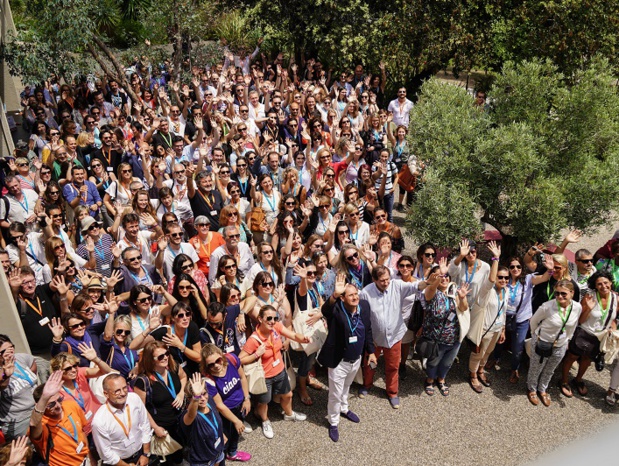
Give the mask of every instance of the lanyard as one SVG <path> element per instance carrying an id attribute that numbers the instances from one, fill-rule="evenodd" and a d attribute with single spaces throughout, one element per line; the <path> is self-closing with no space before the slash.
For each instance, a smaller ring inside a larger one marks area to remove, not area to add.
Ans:
<path id="1" fill-rule="evenodd" d="M 171 376 L 171 375 L 170 371 L 167 371 L 168 385 L 165 384 L 165 382 L 161 376 L 156 372 L 155 373 L 156 376 L 164 386 L 170 394 L 174 400 L 177 396 L 176 390 Z"/>
<path id="2" fill-rule="evenodd" d="M 75 441 L 76 444 L 78 444 L 78 433 L 76 425 L 74 421 L 73 420 L 71 415 L 69 415 L 68 418 L 72 424 L 73 434 L 72 434 L 65 428 L 59 424 L 55 426 L 58 427 L 66 434 Z"/>
<path id="3" fill-rule="evenodd" d="M 316 293 L 317 292 L 312 289 L 308 289 L 307 291 L 310 298 L 312 302 L 312 304 L 314 308 L 318 307 L 319 303 L 318 297 Z"/>
<path id="4" fill-rule="evenodd" d="M 600 298 L 599 292 L 596 292 L 596 296 L 597 302 L 602 314 L 601 319 L 603 325 L 605 321 L 608 314 L 611 309 L 612 302 L 611 295 L 608 296 L 607 301 L 607 307 L 605 310 L 603 307 Z"/>
<path id="5" fill-rule="evenodd" d="M 102 244 L 102 238 L 100 238 L 98 242 L 100 249 L 101 247 L 101 252 L 99 252 L 99 251 L 96 245 L 95 244 L 94 250 L 95 248 L 95 252 L 101 261 L 105 261 L 105 251 Z"/>
<path id="6" fill-rule="evenodd" d="M 558 302 L 557 301 L 558 311 L 564 328 L 571 313 L 572 305 L 571 303 L 569 307 L 570 308 L 567 308 L 565 312 L 561 312 L 561 308 Z"/>
<path id="7" fill-rule="evenodd" d="M 245 180 L 245 182 L 241 181 L 240 177 L 239 176 L 238 180 L 241 193 L 243 197 L 246 197 L 248 183 L 248 179 Z"/>
<path id="8" fill-rule="evenodd" d="M 204 252 L 207 258 L 210 258 L 211 254 L 211 244 L 210 240 L 207 244 L 208 246 L 208 251 L 206 248 L 203 242 L 198 238 L 198 241 L 200 245 L 200 249 Z"/>
<path id="9" fill-rule="evenodd" d="M 325 272 L 321 278 L 315 282 L 316 286 L 318 292 L 321 297 L 325 298 L 325 291 L 324 284 L 319 280 L 323 280 L 324 276 L 327 273 Z"/>
<path id="10" fill-rule="evenodd" d="M 74 386 L 75 392 L 79 397 L 80 398 L 76 398 L 74 394 L 65 387 L 64 386 L 62 387 L 64 391 L 76 401 L 81 408 L 85 411 L 85 401 L 77 386 L 77 384 L 74 380 Z"/>
<path id="11" fill-rule="evenodd" d="M 82 198 L 82 200 L 86 202 L 87 201 L 88 193 L 89 192 L 85 192 L 82 196 L 82 192 L 81 194 L 80 189 L 77 188 L 73 182 L 71 185 L 76 192 L 78 196 Z"/>
<path id="12" fill-rule="evenodd" d="M 503 290 L 502 288 L 500 296 L 497 292 L 497 297 L 499 309 L 498 311 L 497 320 L 501 315 L 503 311 L 505 304 L 505 298 L 506 292 L 504 288 Z"/>
<path id="13" fill-rule="evenodd" d="M 513 306 L 515 303 L 516 298 L 518 294 L 518 291 L 520 286 L 520 282 L 516 282 L 516 283 L 515 287 L 510 284 L 508 284 L 508 286 L 510 291 L 509 304 Z"/>
<path id="14" fill-rule="evenodd" d="M 550 280 L 547 284 L 547 294 L 548 300 L 552 300 L 554 296 L 554 288 L 551 294 L 550 289 Z"/>
<path id="15" fill-rule="evenodd" d="M 27 304 L 38 314 L 42 317 L 42 305 L 39 297 L 37 295 L 37 302 L 38 306 L 36 307 L 33 305 L 29 299 L 23 298 L 26 303 Z"/>
<path id="16" fill-rule="evenodd" d="M 15 369 L 18 373 L 14 375 L 18 378 L 27 381 L 30 386 L 32 387 L 35 385 L 34 381 L 26 371 L 25 368 L 22 368 L 19 363 L 15 362 Z"/>
<path id="17" fill-rule="evenodd" d="M 163 133 L 159 132 L 159 134 L 166 143 L 168 146 L 168 148 L 172 148 L 172 137 L 169 133 L 168 135 L 168 139 L 167 140 Z"/>
<path id="18" fill-rule="evenodd" d="M 121 351 L 123 350 L 119 351 L 125 360 L 130 371 L 134 368 L 135 364 L 135 361 L 133 353 L 129 348 L 125 347 L 125 353 Z M 130 359 L 128 358 L 126 354 L 128 351 Z"/>
<path id="19" fill-rule="evenodd" d="M 140 316 L 136 314 L 137 319 L 140 326 L 143 332 L 147 327 L 144 322 Z M 150 315 L 150 310 L 149 313 Z"/>
<path id="20" fill-rule="evenodd" d="M 183 346 L 184 344 L 185 348 L 187 347 L 188 329 L 185 329 L 185 333 L 183 341 Z M 172 326 L 171 329 L 172 334 L 176 334 L 174 326 Z M 183 353 L 179 351 L 181 359 L 184 360 L 184 358 Z"/>
<path id="21" fill-rule="evenodd" d="M 209 208 L 213 209 L 213 205 L 214 199 L 212 194 L 210 194 L 210 198 L 207 198 L 206 194 L 205 196 L 198 188 L 198 191 L 202 197 L 209 207 Z"/>
<path id="22" fill-rule="evenodd" d="M 102 153 L 103 157 L 104 156 L 107 163 L 107 166 L 111 166 L 111 150 L 112 152 L 111 146 L 108 151 L 107 156 L 105 153 L 105 149 L 103 148 L 101 149 Z"/>
<path id="23" fill-rule="evenodd" d="M 33 187 L 31 188 L 33 189 L 35 188 L 35 184 L 34 181 L 32 181 L 20 175 L 17 176 L 24 182 Z"/>
<path id="24" fill-rule="evenodd" d="M 199 415 L 204 419 L 213 430 L 215 434 L 216 437 L 218 437 L 218 430 L 219 424 L 216 417 L 215 413 L 212 410 L 210 411 L 213 415 L 213 422 L 211 422 L 207 416 L 203 413 L 199 411 L 196 413 Z"/>
<path id="25" fill-rule="evenodd" d="M 24 203 L 20 202 L 14 195 L 13 197 L 19 204 L 26 213 L 28 213 L 29 209 L 29 206 L 27 197 L 22 190 L 22 194 L 24 198 Z"/>
<path id="26" fill-rule="evenodd" d="M 356 311 L 357 318 L 354 326 L 353 328 L 352 322 L 353 321 L 355 321 L 354 316 L 353 314 L 353 318 L 352 321 L 349 315 L 349 313 L 344 307 L 342 303 L 340 301 L 340 304 L 341 308 L 347 319 L 350 330 L 352 335 L 354 335 L 359 323 L 359 315 L 360 309 L 359 311 L 359 306 L 357 306 L 357 313 Z"/>
<path id="27" fill-rule="evenodd" d="M 43 265 L 42 263 L 35 254 L 31 242 L 28 243 L 28 248 L 30 252 L 30 254 L 27 253 L 33 260 L 41 265 Z"/>
<path id="28" fill-rule="evenodd" d="M 467 284 L 471 284 L 474 278 L 477 268 L 477 260 L 475 260 L 472 273 L 469 278 L 468 267 L 468 263 L 467 266 L 465 269 L 465 281 Z"/>
<path id="29" fill-rule="evenodd" d="M 172 254 L 175 259 L 178 253 L 174 252 L 168 244 L 168 248 L 171 253 Z M 182 246 L 182 243 L 180 246 L 180 252 L 183 253 L 184 253 Z"/>
<path id="30" fill-rule="evenodd" d="M 225 331 L 225 319 L 222 323 L 222 330 L 212 327 L 215 332 L 221 335 L 223 339 L 224 345 L 228 345 L 229 339 Z"/>
<path id="31" fill-rule="evenodd" d="M 143 282 L 143 280 L 139 278 L 139 276 L 133 273 L 127 269 L 132 278 L 135 280 L 136 284 L 139 284 Z M 147 272 L 142 265 L 141 268 L 144 272 L 146 281 L 149 285 L 153 285 L 152 280 Z"/>
<path id="32" fill-rule="evenodd" d="M 112 415 L 116 421 L 121 427 L 126 437 L 129 438 L 129 436 L 131 429 L 131 421 L 130 410 L 128 405 L 125 405 L 127 416 L 127 426 L 125 426 L 123 422 L 113 413 L 108 404 L 106 404 L 107 408 Z"/>
<path id="33" fill-rule="evenodd" d="M 266 200 L 272 212 L 276 212 L 275 203 L 275 194 L 272 195 L 273 200 L 271 202 L 271 198 L 265 193 L 263 193 L 263 196 Z"/>
<path id="34" fill-rule="evenodd" d="M 272 269 L 270 273 L 273 280 L 276 282 L 276 275 L 274 271 L 272 265 L 271 267 Z M 261 267 L 264 271 L 268 272 L 267 268 L 264 266 L 262 262 L 259 263 Z"/>

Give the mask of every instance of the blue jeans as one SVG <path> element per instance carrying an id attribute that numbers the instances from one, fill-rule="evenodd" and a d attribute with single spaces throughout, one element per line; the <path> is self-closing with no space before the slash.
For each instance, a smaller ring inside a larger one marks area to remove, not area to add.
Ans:
<path id="1" fill-rule="evenodd" d="M 393 222 L 393 214 L 394 198 L 394 194 L 395 190 L 389 194 L 385 195 L 383 198 L 383 207 L 384 209 L 387 214 L 388 220 L 389 222 Z"/>
<path id="2" fill-rule="evenodd" d="M 427 361 L 426 366 L 426 370 L 427 378 L 435 380 L 440 379 L 444 380 L 458 353 L 460 348 L 460 342 L 455 343 L 457 344 L 452 345 L 438 344 L 438 353 L 437 357 Z"/>
<path id="3" fill-rule="evenodd" d="M 519 369 L 524 349 L 524 344 L 529 328 L 529 320 L 524 321 L 516 324 L 514 331 L 508 333 L 512 353 L 511 364 L 511 370 L 515 371 Z M 506 345 L 497 345 L 492 357 L 496 360 L 500 359 Z"/>

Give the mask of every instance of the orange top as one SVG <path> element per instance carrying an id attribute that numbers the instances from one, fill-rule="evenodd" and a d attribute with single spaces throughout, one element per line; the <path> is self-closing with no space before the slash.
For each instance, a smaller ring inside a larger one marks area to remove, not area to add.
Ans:
<path id="1" fill-rule="evenodd" d="M 84 460 L 89 453 L 87 437 L 84 428 L 86 421 L 83 411 L 76 402 L 66 396 L 62 404 L 63 416 L 60 422 L 45 415 L 42 419 L 43 428 L 41 438 L 37 440 L 31 440 L 36 447 L 40 455 L 44 457 L 46 453 L 47 444 L 51 432 L 53 442 L 53 446 L 50 451 L 49 466 L 79 466 Z M 77 435 L 77 440 L 73 437 Z M 77 451 L 81 445 L 79 453 Z"/>
<path id="2" fill-rule="evenodd" d="M 281 373 L 285 367 L 281 353 L 282 341 L 280 332 L 284 327 L 282 322 L 277 322 L 271 334 L 268 338 L 262 338 L 260 334 L 256 331 L 252 334 L 252 338 L 248 338 L 243 350 L 249 354 L 253 354 L 260 345 L 253 335 L 255 335 L 265 344 L 266 350 L 261 359 L 266 378 L 271 378 Z"/>
<path id="3" fill-rule="evenodd" d="M 210 263 L 210 257 L 213 251 L 214 251 L 220 246 L 225 244 L 225 241 L 222 235 L 218 232 L 209 232 L 212 234 L 210 242 L 206 245 L 202 244 L 199 237 L 197 235 L 190 239 L 189 242 L 195 249 L 199 258 L 198 265 L 198 269 L 202 271 L 207 277 L 209 273 Z"/>

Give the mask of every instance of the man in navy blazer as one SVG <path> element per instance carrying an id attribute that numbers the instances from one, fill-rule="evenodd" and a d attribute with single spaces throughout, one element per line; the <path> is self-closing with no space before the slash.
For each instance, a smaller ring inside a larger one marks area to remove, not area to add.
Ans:
<path id="1" fill-rule="evenodd" d="M 353 422 L 359 422 L 359 417 L 353 412 L 348 409 L 348 397 L 350 387 L 360 366 L 364 353 L 369 355 L 369 363 L 375 365 L 377 361 L 374 353 L 375 349 L 372 334 L 369 306 L 365 303 L 361 305 L 359 298 L 359 291 L 353 284 L 347 284 L 345 274 L 339 274 L 336 278 L 335 289 L 332 295 L 322 306 L 322 314 L 327 319 L 329 331 L 327 338 L 318 357 L 318 362 L 328 368 L 329 386 L 328 408 L 329 430 L 329 436 L 336 443 L 339 439 L 339 432 L 338 428 L 341 415 Z"/>

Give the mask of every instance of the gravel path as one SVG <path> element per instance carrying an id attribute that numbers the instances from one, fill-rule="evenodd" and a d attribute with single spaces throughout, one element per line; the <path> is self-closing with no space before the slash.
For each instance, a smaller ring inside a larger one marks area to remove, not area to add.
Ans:
<path id="1" fill-rule="evenodd" d="M 269 411 L 276 438 L 268 440 L 263 436 L 257 420 L 251 414 L 248 420 L 256 430 L 244 436 L 239 447 L 253 455 L 252 465 L 307 465 L 332 464 L 349 465 L 412 464 L 467 465 L 491 464 L 510 465 L 526 464 L 559 447 L 604 428 L 616 420 L 617 410 L 608 407 L 603 399 L 611 375 L 608 368 L 599 373 L 591 366 L 584 378 L 589 389 L 589 396 L 567 399 L 559 394 L 555 377 L 549 390 L 552 400 L 551 407 L 533 406 L 526 399 L 524 378 L 516 386 L 509 383 L 509 366 L 490 372 L 491 386 L 478 395 L 469 388 L 467 380 L 468 349 L 463 347 L 447 379 L 451 389 L 448 398 L 437 392 L 432 398 L 423 393 L 424 374 L 418 361 L 408 361 L 408 377 L 400 386 L 401 410 L 393 410 L 386 399 L 382 357 L 380 361 L 374 387 L 363 401 L 356 396 L 357 385 L 353 384 L 349 407 L 362 418 L 358 425 L 343 418 L 340 425 L 340 441 L 334 444 L 328 437 L 326 415 L 327 392 L 310 391 L 315 403 L 312 407 L 303 406 L 295 393 L 293 408 L 308 415 L 306 423 L 285 422 L 277 405 L 271 404 Z M 580 247 L 587 247 L 593 252 L 610 237 L 618 226 L 614 225 L 582 240 L 573 251 Z M 326 371 L 321 370 L 317 377 L 327 384 Z M 401 224 L 403 215 L 398 213 L 396 223 Z"/>

